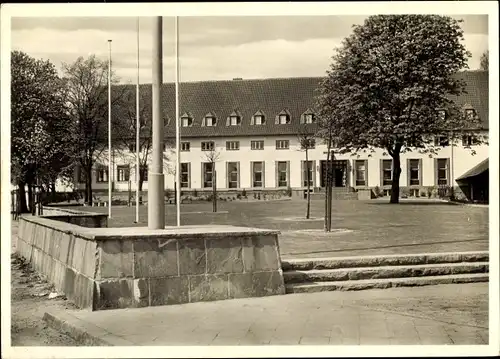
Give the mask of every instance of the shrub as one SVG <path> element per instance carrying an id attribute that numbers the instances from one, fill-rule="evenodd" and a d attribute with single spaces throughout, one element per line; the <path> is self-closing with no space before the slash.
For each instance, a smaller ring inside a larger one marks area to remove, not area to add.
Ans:
<path id="1" fill-rule="evenodd" d="M 238 201 L 239 200 L 243 197 L 242 196 L 239 192 L 236 197 L 237 197 Z"/>
<path id="2" fill-rule="evenodd" d="M 289 197 L 292 197 L 292 190 L 290 186 L 288 186 L 286 191 L 286 195 Z"/>
<path id="3" fill-rule="evenodd" d="M 193 197 L 198 197 L 198 193 L 197 189 L 194 189 L 193 192 Z"/>
<path id="4" fill-rule="evenodd" d="M 383 196 L 383 192 L 380 188 L 379 186 L 376 186 L 373 190 L 376 197 L 381 197 Z"/>
<path id="5" fill-rule="evenodd" d="M 246 189 L 243 189 L 241 195 L 241 196 L 246 198 L 247 196 L 247 194 Z"/>
<path id="6" fill-rule="evenodd" d="M 409 197 L 411 193 L 409 188 L 403 187 L 401 188 L 400 189 L 400 194 L 401 198 L 407 198 Z"/>

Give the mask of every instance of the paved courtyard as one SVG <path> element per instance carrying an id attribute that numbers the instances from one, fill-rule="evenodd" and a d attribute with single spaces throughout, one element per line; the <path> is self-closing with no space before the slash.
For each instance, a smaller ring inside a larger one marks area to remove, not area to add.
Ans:
<path id="1" fill-rule="evenodd" d="M 113 345 L 299 345 L 402 345 L 484 344 L 488 344 L 488 283 L 483 283 L 457 284 L 409 288 L 397 288 L 356 292 L 328 292 L 308 294 L 298 294 L 246 299 L 130 309 L 109 310 L 95 312 L 71 310 L 51 314 L 71 327 L 84 331 Z"/>
<path id="2" fill-rule="evenodd" d="M 468 251 L 488 250 L 488 207 L 477 207 L 449 204 L 445 202 L 409 201 L 394 205 L 389 204 L 387 200 L 357 201 L 333 201 L 333 232 L 323 233 L 324 201 L 316 200 L 311 202 L 311 220 L 305 220 L 305 201 L 290 200 L 288 201 L 250 202 L 219 202 L 219 213 L 211 213 L 211 203 L 181 204 L 181 224 L 219 224 L 277 229 L 283 232 L 280 238 L 280 250 L 283 258 L 292 258 L 350 256 L 362 255 Z M 147 206 L 140 206 L 140 224 L 134 224 L 135 216 L 135 207 L 117 206 L 112 208 L 112 218 L 108 225 L 113 227 L 140 226 L 147 226 Z M 176 205 L 166 205 L 166 225 L 176 225 Z M 106 213 L 108 209 L 104 207 L 79 207 L 84 210 Z"/>

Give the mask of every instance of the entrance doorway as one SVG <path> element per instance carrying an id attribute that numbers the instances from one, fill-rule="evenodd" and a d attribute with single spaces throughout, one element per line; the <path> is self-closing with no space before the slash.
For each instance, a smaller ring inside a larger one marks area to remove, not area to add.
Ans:
<path id="1" fill-rule="evenodd" d="M 333 176 L 334 174 L 333 183 L 333 187 L 348 187 L 348 160 L 333 160 Z M 320 161 L 321 171 L 321 177 L 320 186 L 325 188 L 326 184 L 327 164 L 327 160 Z"/>

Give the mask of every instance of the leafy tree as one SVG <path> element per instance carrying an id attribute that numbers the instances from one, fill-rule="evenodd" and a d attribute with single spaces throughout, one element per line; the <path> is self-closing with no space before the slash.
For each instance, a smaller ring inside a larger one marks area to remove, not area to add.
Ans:
<path id="1" fill-rule="evenodd" d="M 489 67 L 489 51 L 485 51 L 481 56 L 480 61 L 480 68 L 483 70 L 488 71 Z"/>
<path id="2" fill-rule="evenodd" d="M 11 56 L 11 146 L 12 180 L 18 186 L 21 212 L 34 211 L 33 187 L 42 182 L 49 183 L 54 189 L 56 178 L 70 162 L 64 155 L 66 144 L 63 134 L 67 125 L 61 81 L 53 64 L 48 61 L 35 59 L 20 51 L 12 51 Z M 28 188 L 29 208 L 26 202 L 25 186 Z"/>
<path id="3" fill-rule="evenodd" d="M 66 101 L 70 122 L 66 132 L 68 142 L 72 144 L 67 149 L 67 154 L 72 160 L 76 168 L 81 169 L 85 183 L 85 202 L 92 205 L 92 170 L 94 165 L 100 161 L 103 153 L 107 149 L 108 141 L 108 62 L 99 60 L 94 54 L 86 59 L 80 57 L 72 64 L 63 64 L 63 78 L 65 87 Z M 122 89 L 112 86 L 112 106 L 118 102 L 122 95 Z M 118 79 L 112 72 L 111 77 L 112 85 L 118 83 Z"/>
<path id="4" fill-rule="evenodd" d="M 214 143 L 214 147 L 210 150 L 204 153 L 204 157 L 207 162 L 211 164 L 212 172 L 212 196 L 213 212 L 217 212 L 217 195 L 218 197 L 217 190 L 217 173 L 215 167 L 217 161 L 219 161 L 221 153 L 220 151 L 216 149 L 215 145 L 215 141 Z"/>
<path id="5" fill-rule="evenodd" d="M 401 172 L 400 155 L 407 151 L 415 150 L 432 155 L 440 148 L 433 143 L 434 136 L 447 134 L 451 131 L 462 131 L 474 133 L 480 126 L 477 118 L 468 118 L 452 99 L 464 91 L 465 84 L 456 75 L 459 70 L 467 67 L 468 52 L 462 44 L 463 34 L 459 21 L 447 16 L 427 15 L 378 15 L 369 17 L 362 25 L 355 26 L 352 34 L 345 39 L 333 58 L 333 62 L 321 86 L 318 101 L 318 113 L 329 126 L 340 153 L 374 152 L 375 147 L 382 149 L 391 156 L 393 161 L 391 203 L 399 203 L 399 181 Z"/>

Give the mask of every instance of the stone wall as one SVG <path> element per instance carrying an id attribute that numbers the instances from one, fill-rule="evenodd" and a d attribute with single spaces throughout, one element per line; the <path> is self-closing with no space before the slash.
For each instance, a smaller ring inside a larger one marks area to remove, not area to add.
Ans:
<path id="1" fill-rule="evenodd" d="M 28 260 L 36 270 L 46 275 L 58 291 L 62 292 L 79 307 L 96 310 L 118 308 L 153 306 L 248 297 L 258 297 L 285 293 L 279 251 L 277 231 L 227 226 L 184 226 L 180 228 L 172 227 L 154 231 L 143 228 L 87 228 L 43 217 L 24 216 L 20 218 L 18 245 L 18 252 Z"/>
<path id="2" fill-rule="evenodd" d="M 109 215 L 98 213 L 81 211 L 72 209 L 51 207 L 43 206 L 43 214 L 41 217 L 69 223 L 84 227 L 99 228 L 107 227 L 108 222 L 107 220 Z"/>

